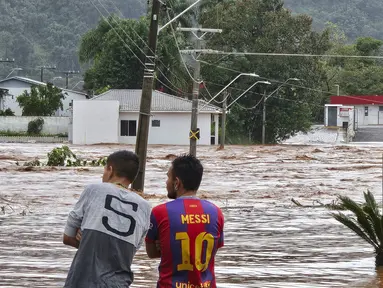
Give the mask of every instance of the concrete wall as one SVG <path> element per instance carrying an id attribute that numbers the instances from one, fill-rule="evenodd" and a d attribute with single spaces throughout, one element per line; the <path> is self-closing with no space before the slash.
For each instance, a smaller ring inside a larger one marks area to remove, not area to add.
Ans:
<path id="1" fill-rule="evenodd" d="M 0 116 L 0 131 L 24 132 L 26 132 L 28 128 L 28 123 L 33 120 L 40 118 L 35 116 Z M 44 123 L 42 133 L 45 134 L 55 135 L 60 134 L 67 134 L 68 132 L 69 117 L 40 117 L 44 119 Z"/>
<path id="2" fill-rule="evenodd" d="M 110 143 L 118 143 L 119 127 L 118 123 L 119 113 L 119 101 L 100 101 L 78 100 L 73 100 L 73 107 L 72 132 L 71 136 L 73 144 L 87 144 Z"/>
<path id="3" fill-rule="evenodd" d="M 178 112 L 167 113 L 152 112 L 152 116 L 150 120 L 149 137 L 148 144 L 186 145 L 189 145 L 190 141 L 189 138 L 189 134 L 191 122 L 191 113 L 185 112 L 186 113 Z M 200 128 L 200 140 L 196 143 L 199 145 L 210 145 L 211 137 L 211 113 L 200 113 L 198 116 L 198 128 Z M 120 112 L 120 118 L 118 122 L 118 134 L 120 143 L 132 144 L 136 143 L 136 136 L 121 136 L 120 131 L 121 120 L 136 120 L 137 130 L 138 133 L 138 112 Z M 160 127 L 152 127 L 152 120 L 160 120 Z"/>

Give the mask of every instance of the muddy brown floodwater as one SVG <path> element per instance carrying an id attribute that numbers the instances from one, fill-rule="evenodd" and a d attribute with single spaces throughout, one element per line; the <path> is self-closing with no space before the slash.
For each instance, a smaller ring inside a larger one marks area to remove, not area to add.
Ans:
<path id="1" fill-rule="evenodd" d="M 316 200 L 326 203 L 333 201 L 338 194 L 347 195 L 357 200 L 362 200 L 362 192 L 369 188 L 380 202 L 382 177 L 381 168 L 383 146 L 307 146 L 280 145 L 276 146 L 227 146 L 225 150 L 217 151 L 215 147 L 198 147 L 198 154 L 206 168 L 200 194 L 223 208 L 225 219 L 225 247 L 218 252 L 216 264 L 218 287 L 292 287 L 362 287 L 375 288 L 381 285 L 374 269 L 374 255 L 370 246 L 328 216 L 329 211 L 323 208 L 300 208 L 291 203 L 291 197 L 308 206 Z M 61 241 L 66 217 L 85 185 L 101 181 L 102 168 L 53 168 L 45 167 L 30 169 L 16 165 L 36 158 L 46 160 L 46 153 L 58 145 L 36 144 L 0 144 L 0 215 L 0 287 L 62 287 L 75 250 L 64 246 Z M 188 152 L 188 147 L 151 146 L 149 150 L 146 179 L 146 192 L 153 205 L 166 201 L 165 182 L 167 169 L 170 163 L 168 155 Z M 133 287 L 155 287 L 158 261 L 148 260 L 142 248 L 137 254 L 134 263 L 135 281 Z M 94 159 L 127 146 L 71 146 L 72 150 L 81 157 Z"/>

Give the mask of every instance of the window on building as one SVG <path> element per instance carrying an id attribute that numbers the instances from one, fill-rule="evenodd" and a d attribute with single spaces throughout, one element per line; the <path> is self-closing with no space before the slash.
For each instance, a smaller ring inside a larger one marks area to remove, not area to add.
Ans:
<path id="1" fill-rule="evenodd" d="M 135 120 L 121 120 L 120 131 L 121 129 L 120 134 L 122 136 L 136 136 L 137 131 L 136 124 L 137 121 Z"/>
<path id="2" fill-rule="evenodd" d="M 152 127 L 160 127 L 160 120 L 152 120 Z"/>
<path id="3" fill-rule="evenodd" d="M 365 116 L 368 116 L 368 106 L 365 106 Z"/>
<path id="4" fill-rule="evenodd" d="M 383 112 L 383 106 L 379 106 L 379 111 L 382 112 Z"/>

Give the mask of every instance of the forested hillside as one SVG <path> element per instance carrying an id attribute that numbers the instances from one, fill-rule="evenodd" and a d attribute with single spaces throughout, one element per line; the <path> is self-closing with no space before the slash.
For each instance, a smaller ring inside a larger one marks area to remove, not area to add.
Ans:
<path id="1" fill-rule="evenodd" d="M 145 14 L 148 0 L 70 0 L 62 1 L 40 0 L 0 0 L 0 58 L 15 58 L 15 64 L 0 63 L 0 78 L 8 75 L 12 68 L 21 67 L 24 71 L 18 71 L 19 75 L 40 79 L 40 72 L 38 67 L 44 65 L 57 67 L 56 71 L 45 71 L 46 80 L 65 75 L 58 71 L 81 69 L 78 59 L 78 52 L 81 36 L 87 31 L 96 26 L 100 18 L 100 12 L 107 16 L 105 9 L 128 18 L 137 18 Z M 295 13 L 306 13 L 314 18 L 314 27 L 318 30 L 324 27 L 327 20 L 337 24 L 339 28 L 343 29 L 351 42 L 360 36 L 371 36 L 383 40 L 383 0 L 285 0 L 285 6 Z M 71 82 L 75 83 L 82 77 L 78 74 Z M 58 79 L 56 84 L 64 84 L 64 79 Z"/>
<path id="2" fill-rule="evenodd" d="M 103 6 L 109 11 L 117 14 L 122 13 L 124 17 L 137 18 L 146 12 L 146 0 L 74 0 L 59 1 L 45 0 L 0 0 L 0 58 L 15 58 L 16 62 L 11 64 L 0 64 L 0 78 L 5 77 L 12 67 L 20 67 L 24 69 L 18 75 L 24 75 L 39 79 L 39 73 L 38 66 L 47 65 L 57 65 L 55 76 L 59 76 L 58 71 L 69 70 L 79 70 L 78 55 L 79 42 L 82 35 L 87 31 L 95 27 L 100 18 L 100 14 L 92 4 L 93 2 L 104 15 L 108 15 Z M 52 73 L 47 72 L 47 77 L 51 77 Z"/>
<path id="3" fill-rule="evenodd" d="M 383 0 L 298 0 L 285 0 L 285 6 L 290 9 L 295 13 L 303 13 L 312 16 L 314 21 L 314 26 L 318 29 L 323 28 L 328 21 L 335 23 L 345 32 L 350 41 L 354 40 L 358 37 L 363 36 L 369 36 L 383 40 Z"/>

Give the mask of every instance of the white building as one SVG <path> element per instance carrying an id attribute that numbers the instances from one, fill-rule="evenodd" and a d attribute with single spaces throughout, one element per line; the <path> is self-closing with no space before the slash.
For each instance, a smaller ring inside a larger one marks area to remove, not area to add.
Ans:
<path id="1" fill-rule="evenodd" d="M 352 123 L 355 127 L 356 123 L 356 112 L 354 108 L 354 106 L 347 106 L 339 104 L 326 104 L 325 106 L 325 110 L 324 123 L 326 127 L 344 127 L 348 126 Z"/>
<path id="2" fill-rule="evenodd" d="M 141 90 L 110 90 L 105 93 L 86 101 L 73 101 L 73 115 L 71 126 L 69 129 L 69 141 L 75 144 L 118 143 L 135 144 L 138 127 L 139 112 L 141 97 Z M 154 90 L 152 97 L 151 115 L 148 144 L 177 145 L 190 145 L 189 134 L 191 122 L 192 101 L 182 98 L 174 96 Z M 218 128 L 219 116 L 221 113 L 221 108 L 211 105 L 206 105 L 206 102 L 200 100 L 199 106 L 198 123 L 198 127 L 200 130 L 200 138 L 197 143 L 200 145 L 211 145 L 212 138 L 211 131 L 211 125 L 215 121 L 215 131 L 214 140 L 218 138 Z M 215 140 L 214 144 L 219 143 Z"/>
<path id="3" fill-rule="evenodd" d="M 40 82 L 32 79 L 21 77 L 16 76 L 16 77 L 7 78 L 7 79 L 0 80 L 0 88 L 7 89 L 9 94 L 9 95 L 0 99 L 0 110 L 5 110 L 9 107 L 15 114 L 15 116 L 22 116 L 22 110 L 16 100 L 18 96 L 22 95 L 26 89 L 29 94 L 32 85 L 46 85 L 46 83 Z M 63 104 L 63 110 L 59 109 L 54 116 L 63 116 L 67 117 L 71 114 L 69 110 L 72 100 L 84 100 L 88 98 L 87 94 L 67 89 L 61 88 L 66 97 L 62 100 Z"/>
<path id="4" fill-rule="evenodd" d="M 355 110 L 355 121 L 358 126 L 379 125 L 383 125 L 383 96 L 379 95 L 354 95 L 350 96 L 331 96 L 330 104 L 341 106 L 353 107 Z"/>

